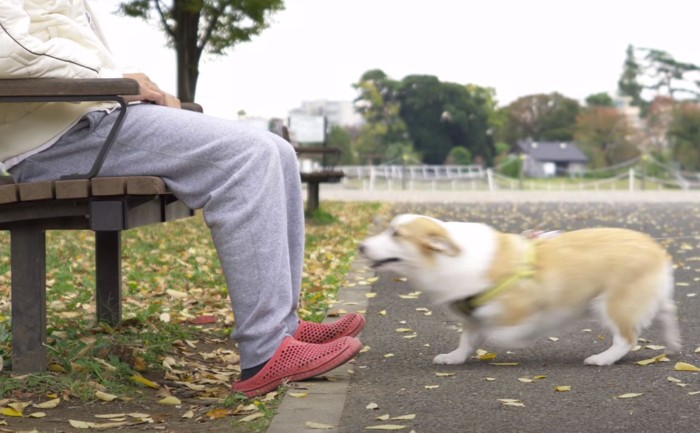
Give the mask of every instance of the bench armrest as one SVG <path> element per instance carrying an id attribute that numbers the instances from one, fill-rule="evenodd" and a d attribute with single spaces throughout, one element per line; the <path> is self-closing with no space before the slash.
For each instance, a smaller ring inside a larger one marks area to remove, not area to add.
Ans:
<path id="1" fill-rule="evenodd" d="M 30 79 L 0 79 L 0 97 L 30 97 L 53 96 L 101 96 L 124 95 L 138 95 L 140 86 L 136 80 L 125 78 L 74 79 L 54 78 L 32 78 Z"/>

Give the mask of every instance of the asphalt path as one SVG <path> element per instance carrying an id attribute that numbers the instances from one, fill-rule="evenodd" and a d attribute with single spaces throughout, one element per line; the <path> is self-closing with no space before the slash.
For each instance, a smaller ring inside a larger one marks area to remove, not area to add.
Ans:
<path id="1" fill-rule="evenodd" d="M 643 333 L 640 349 L 629 354 L 616 364 L 608 367 L 584 366 L 583 359 L 608 347 L 611 337 L 596 321 L 586 320 L 522 347 L 510 350 L 482 347 L 498 356 L 491 360 L 472 359 L 461 366 L 432 365 L 433 356 L 453 350 L 458 342 L 458 325 L 407 282 L 390 273 L 380 272 L 366 311 L 367 325 L 360 337 L 368 349 L 357 357 L 337 432 L 353 433 L 402 427 L 400 431 L 421 433 L 484 432 L 700 432 L 700 373 L 674 370 L 676 362 L 684 362 L 700 367 L 700 353 L 694 353 L 700 345 L 698 305 L 700 298 L 700 205 L 693 203 L 643 203 L 607 201 L 598 203 L 543 203 L 493 202 L 450 204 L 395 204 L 395 211 L 427 214 L 448 220 L 481 221 L 507 232 L 520 232 L 527 229 L 564 230 L 602 226 L 625 227 L 649 233 L 667 247 L 676 265 L 676 298 L 679 308 L 683 346 L 682 353 L 669 356 L 670 361 L 641 366 L 637 362 L 663 354 L 660 326 L 656 323 Z"/>

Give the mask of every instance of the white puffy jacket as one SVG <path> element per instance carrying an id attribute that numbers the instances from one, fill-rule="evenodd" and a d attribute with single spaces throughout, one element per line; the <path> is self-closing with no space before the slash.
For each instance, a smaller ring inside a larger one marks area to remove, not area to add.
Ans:
<path id="1" fill-rule="evenodd" d="M 121 73 L 111 55 L 98 24 L 85 0 L 0 0 L 0 78 L 79 78 L 122 77 Z M 114 103 L 85 102 L 81 103 L 0 103 L 0 159 L 8 168 L 30 155 L 46 148 L 56 141 L 76 123 L 87 112 L 115 107 Z"/>

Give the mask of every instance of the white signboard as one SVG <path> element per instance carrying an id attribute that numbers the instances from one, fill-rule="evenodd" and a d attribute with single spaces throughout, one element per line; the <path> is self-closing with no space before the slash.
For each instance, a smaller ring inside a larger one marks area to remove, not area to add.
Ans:
<path id="1" fill-rule="evenodd" d="M 325 120 L 323 116 L 303 114 L 292 114 L 289 118 L 289 128 L 295 141 L 299 143 L 321 143 L 325 142 Z"/>

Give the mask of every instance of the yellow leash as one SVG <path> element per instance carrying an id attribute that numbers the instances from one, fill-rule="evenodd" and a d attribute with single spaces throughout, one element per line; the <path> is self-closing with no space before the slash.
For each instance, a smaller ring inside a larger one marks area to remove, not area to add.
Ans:
<path id="1" fill-rule="evenodd" d="M 460 311 L 468 315 L 478 308 L 489 302 L 511 287 L 516 282 L 522 279 L 529 278 L 534 275 L 535 251 L 533 242 L 529 242 L 528 247 L 525 253 L 525 259 L 516 273 L 502 281 L 497 285 L 479 294 L 471 296 L 467 298 L 453 302 L 452 306 L 456 308 Z"/>

